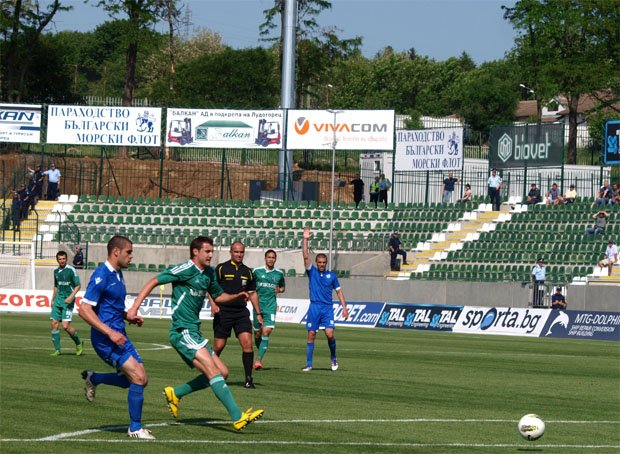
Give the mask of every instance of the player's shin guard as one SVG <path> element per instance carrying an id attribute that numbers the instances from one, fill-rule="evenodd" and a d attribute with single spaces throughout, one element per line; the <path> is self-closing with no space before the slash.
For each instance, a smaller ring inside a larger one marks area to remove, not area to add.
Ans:
<path id="1" fill-rule="evenodd" d="M 220 400 L 227 410 L 230 416 L 232 421 L 236 421 L 241 418 L 242 413 L 235 401 L 222 375 L 218 374 L 213 377 L 210 381 L 211 388 L 216 397 Z"/>
<path id="2" fill-rule="evenodd" d="M 51 335 L 54 348 L 56 351 L 60 351 L 61 349 L 60 335 L 60 331 L 58 330 L 53 330 L 52 332 L 51 330 Z"/>
<path id="3" fill-rule="evenodd" d="M 74 333 L 70 335 L 71 338 L 74 342 L 77 345 L 81 343 L 81 340 L 77 333 L 77 331 L 74 331 Z"/>
<path id="4" fill-rule="evenodd" d="M 208 378 L 201 374 L 196 377 L 188 382 L 184 384 L 178 386 L 174 388 L 174 393 L 179 399 L 189 394 L 206 388 L 210 386 Z"/>
<path id="5" fill-rule="evenodd" d="M 93 373 L 91 377 L 91 382 L 95 385 L 104 384 L 117 387 L 124 388 L 130 388 L 130 383 L 126 376 L 122 374 L 114 373 Z"/>
<path id="6" fill-rule="evenodd" d="M 246 379 L 246 381 L 248 377 L 252 377 L 252 373 L 254 360 L 254 353 L 253 351 L 251 352 L 242 352 L 242 360 L 244 368 Z"/>
<path id="7" fill-rule="evenodd" d="M 269 337 L 267 336 L 262 336 L 259 348 L 258 356 L 259 360 L 262 360 L 267 350 L 269 342 Z"/>
<path id="8" fill-rule="evenodd" d="M 328 347 L 329 345 L 331 359 L 332 361 L 336 359 L 336 342 L 335 338 L 330 339 L 332 340 L 328 340 Z"/>
<path id="9" fill-rule="evenodd" d="M 128 396 L 128 404 L 130 419 L 130 428 L 131 432 L 139 430 L 142 426 L 141 422 L 143 402 L 144 402 L 144 385 L 131 384 L 129 387 Z"/>
<path id="10" fill-rule="evenodd" d="M 306 364 L 310 366 L 312 365 L 313 361 L 313 354 L 315 345 L 314 342 L 310 343 L 311 342 L 307 342 L 306 350 L 307 356 L 307 360 Z"/>

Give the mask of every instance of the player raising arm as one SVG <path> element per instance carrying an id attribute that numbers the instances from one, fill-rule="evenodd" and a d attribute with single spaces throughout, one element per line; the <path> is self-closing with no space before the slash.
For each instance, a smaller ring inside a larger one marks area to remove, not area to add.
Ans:
<path id="1" fill-rule="evenodd" d="M 343 315 L 346 321 L 349 315 L 344 296 L 335 273 L 327 269 L 327 256 L 322 253 L 317 254 L 315 260 L 316 266 L 311 263 L 308 253 L 308 243 L 312 235 L 309 227 L 305 227 L 303 234 L 303 247 L 302 252 L 306 271 L 309 281 L 310 304 L 307 316 L 306 327 L 308 332 L 307 341 L 307 360 L 306 365 L 302 370 L 309 373 L 312 369 L 316 333 L 319 327 L 324 327 L 330 352 L 332 371 L 336 371 L 339 366 L 336 355 L 336 340 L 334 336 L 335 325 L 332 298 L 332 290 L 335 290 L 343 310 Z"/>

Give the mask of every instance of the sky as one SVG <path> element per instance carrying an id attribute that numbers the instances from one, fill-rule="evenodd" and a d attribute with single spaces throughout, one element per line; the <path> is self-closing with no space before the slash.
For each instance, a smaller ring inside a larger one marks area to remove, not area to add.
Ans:
<path id="1" fill-rule="evenodd" d="M 388 45 L 398 52 L 415 48 L 417 54 L 426 56 L 440 61 L 459 56 L 466 51 L 477 64 L 502 58 L 513 46 L 515 33 L 509 22 L 503 19 L 502 5 L 513 6 L 516 0 L 331 0 L 332 8 L 321 13 L 316 19 L 321 28 L 337 27 L 340 39 L 363 37 L 362 53 L 370 59 Z M 259 39 L 259 26 L 264 20 L 263 11 L 273 6 L 273 0 L 183 0 L 191 12 L 192 26 L 182 32 L 192 35 L 202 28 L 221 34 L 223 43 L 237 49 L 257 47 L 264 44 Z M 58 13 L 50 31 L 72 30 L 85 32 L 110 19 L 106 12 L 93 6 L 98 0 L 89 0 L 88 5 L 81 0 L 63 0 L 62 4 L 74 6 L 72 11 Z"/>

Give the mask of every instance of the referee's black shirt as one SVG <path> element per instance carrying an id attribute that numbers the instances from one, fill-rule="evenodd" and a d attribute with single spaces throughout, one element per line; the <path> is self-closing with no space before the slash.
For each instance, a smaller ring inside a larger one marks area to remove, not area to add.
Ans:
<path id="1" fill-rule="evenodd" d="M 215 270 L 217 279 L 224 292 L 231 294 L 239 293 L 243 291 L 248 292 L 256 291 L 256 282 L 252 270 L 243 263 L 238 265 L 231 260 L 218 264 Z M 234 308 L 247 307 L 246 301 L 241 297 L 236 300 L 225 304 L 220 305 L 220 309 Z"/>

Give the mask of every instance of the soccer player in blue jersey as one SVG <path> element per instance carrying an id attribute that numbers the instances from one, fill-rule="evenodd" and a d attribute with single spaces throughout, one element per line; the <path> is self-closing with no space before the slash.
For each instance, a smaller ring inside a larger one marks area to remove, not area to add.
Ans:
<path id="1" fill-rule="evenodd" d="M 315 260 L 316 266 L 311 263 L 308 253 L 308 242 L 312 235 L 309 227 L 305 227 L 303 234 L 303 254 L 304 264 L 309 280 L 310 305 L 307 316 L 306 327 L 308 333 L 306 350 L 307 354 L 307 360 L 306 365 L 302 370 L 307 373 L 313 369 L 313 356 L 316 333 L 320 326 L 325 328 L 325 333 L 330 351 L 331 363 L 331 370 L 336 371 L 339 366 L 336 355 L 336 340 L 334 336 L 335 327 L 332 300 L 332 291 L 335 290 L 343 310 L 344 319 L 348 319 L 349 315 L 344 296 L 335 273 L 327 269 L 327 256 L 321 253 L 316 256 Z"/>
<path id="2" fill-rule="evenodd" d="M 225 293 L 217 280 L 214 271 L 210 265 L 214 249 L 213 241 L 210 237 L 199 236 L 190 243 L 190 259 L 183 263 L 171 266 L 147 282 L 128 311 L 127 318 L 131 320 L 137 317 L 137 311 L 143 301 L 157 285 L 170 283 L 172 287 L 172 321 L 169 332 L 170 343 L 188 366 L 199 370 L 200 374 L 188 382 L 175 387 L 170 386 L 164 387 L 164 395 L 169 409 L 174 418 L 178 417 L 180 399 L 189 394 L 209 387 L 228 411 L 235 429 L 241 430 L 264 414 L 263 409 L 241 411 L 235 401 L 225 380 L 229 372 L 225 364 L 209 345 L 209 340 L 204 338 L 200 330 L 201 323 L 200 314 L 208 294 L 218 304 L 224 305 L 241 300 L 247 301 L 249 297 L 248 292 Z"/>
<path id="3" fill-rule="evenodd" d="M 130 419 L 128 437 L 143 439 L 155 439 L 150 430 L 143 427 L 141 422 L 144 393 L 148 378 L 140 356 L 126 334 L 124 318 L 130 323 L 142 326 L 143 319 L 137 316 L 131 319 L 126 319 L 125 304 L 126 290 L 122 269 L 128 267 L 133 257 L 132 241 L 123 236 L 113 236 L 107 244 L 108 257 L 106 262 L 98 267 L 92 274 L 79 311 L 80 316 L 91 326 L 91 342 L 95 351 L 101 359 L 118 371 L 110 373 L 99 373 L 89 370 L 82 371 L 82 377 L 85 382 L 85 396 L 88 401 L 93 402 L 97 385 L 104 384 L 128 389 L 128 404 Z"/>

